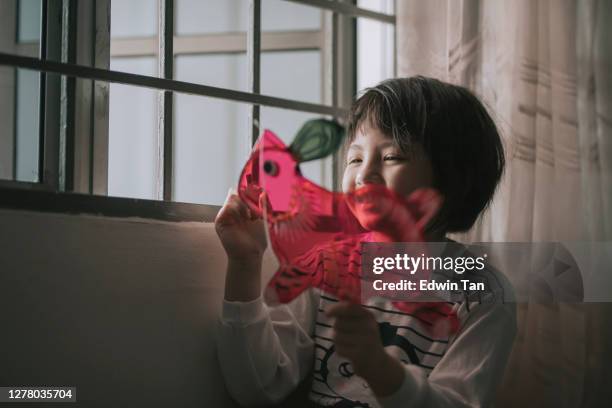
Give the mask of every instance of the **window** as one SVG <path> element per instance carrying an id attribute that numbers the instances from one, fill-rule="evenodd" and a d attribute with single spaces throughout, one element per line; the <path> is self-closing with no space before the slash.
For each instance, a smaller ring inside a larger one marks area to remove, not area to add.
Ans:
<path id="1" fill-rule="evenodd" d="M 393 75 L 393 43 L 394 21 L 392 0 L 361 0 L 357 3 L 322 0 L 135 0 L 131 1 L 9 0 L 1 2 L 4 35 L 0 48 L 0 74 L 3 104 L 11 107 L 3 114 L 13 119 L 2 123 L 0 143 L 0 188 L 14 195 L 20 189 L 95 195 L 85 199 L 90 207 L 113 205 L 152 206 L 163 209 L 165 204 L 184 203 L 219 206 L 235 181 L 255 139 L 263 128 L 270 128 L 289 142 L 304 121 L 315 116 L 343 118 L 358 86 L 363 87 Z M 304 174 L 331 189 L 338 185 L 339 163 L 333 158 L 305 165 Z M 54 194 L 56 199 L 76 194 Z"/>

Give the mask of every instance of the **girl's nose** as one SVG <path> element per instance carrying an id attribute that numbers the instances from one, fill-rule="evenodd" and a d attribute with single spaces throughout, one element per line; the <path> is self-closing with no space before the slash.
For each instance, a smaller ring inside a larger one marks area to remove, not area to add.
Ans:
<path id="1" fill-rule="evenodd" d="M 371 163 L 367 163 L 369 164 L 364 165 L 357 174 L 355 180 L 356 187 L 360 187 L 369 184 L 384 184 L 384 180 L 377 166 Z"/>

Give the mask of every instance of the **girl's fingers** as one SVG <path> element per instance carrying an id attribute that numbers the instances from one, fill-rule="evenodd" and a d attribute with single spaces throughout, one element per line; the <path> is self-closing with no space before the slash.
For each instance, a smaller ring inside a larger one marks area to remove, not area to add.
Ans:
<path id="1" fill-rule="evenodd" d="M 359 347 L 354 344 L 343 344 L 335 342 L 336 350 L 337 353 L 343 357 L 348 358 L 358 353 L 360 349 Z"/>
<path id="2" fill-rule="evenodd" d="M 254 211 L 250 209 L 249 208 L 250 220 L 255 220 L 262 219 L 263 211 L 265 207 L 266 203 L 265 193 L 260 189 L 258 201 L 258 207 L 259 205 L 258 211 Z"/>
<path id="3" fill-rule="evenodd" d="M 268 202 L 268 198 L 266 192 L 262 190 L 260 193 L 259 198 L 259 207 L 263 212 L 264 208 L 266 211 L 269 211 Z"/>
<path id="4" fill-rule="evenodd" d="M 234 195 L 232 198 L 232 204 L 236 206 L 238 212 L 243 220 L 250 220 L 251 216 L 250 212 L 247 205 L 242 201 L 238 195 Z"/>
<path id="5" fill-rule="evenodd" d="M 334 344 L 338 347 L 347 348 L 359 347 L 363 344 L 367 344 L 368 337 L 364 334 L 360 335 L 350 335 L 345 333 L 335 332 L 333 339 Z"/>
<path id="6" fill-rule="evenodd" d="M 234 193 L 230 193 L 227 200 L 226 204 L 229 208 L 233 208 L 234 209 L 240 214 L 246 216 L 248 215 L 248 208 L 246 205 L 239 196 L 238 194 Z"/>
<path id="7" fill-rule="evenodd" d="M 240 198 L 239 196 L 230 192 L 228 195 L 224 204 L 217 216 L 215 222 L 219 223 L 234 222 L 238 222 L 251 219 L 251 215 L 249 209 Z"/>
<path id="8" fill-rule="evenodd" d="M 355 334 L 364 331 L 364 320 L 359 318 L 355 318 L 353 319 L 337 319 L 334 324 L 333 327 L 336 331 Z"/>
<path id="9" fill-rule="evenodd" d="M 328 317 L 334 318 L 333 329 L 338 336 L 346 336 L 350 337 L 355 336 L 368 335 L 372 332 L 378 332 L 378 326 L 374 317 L 367 309 L 358 304 L 346 302 L 340 302 L 327 309 L 326 313 Z"/>

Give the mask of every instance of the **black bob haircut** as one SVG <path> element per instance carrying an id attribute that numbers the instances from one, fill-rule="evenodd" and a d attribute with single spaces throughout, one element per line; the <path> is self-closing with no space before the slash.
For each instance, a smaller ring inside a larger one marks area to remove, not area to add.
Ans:
<path id="1" fill-rule="evenodd" d="M 428 227 L 429 231 L 460 232 L 469 230 L 490 202 L 503 173 L 505 162 L 503 147 L 496 125 L 479 99 L 466 88 L 450 84 L 431 78 L 417 76 L 385 80 L 374 87 L 367 89 L 353 104 L 349 113 L 347 134 L 349 142 L 353 140 L 358 129 L 367 123 L 392 138 L 402 151 L 409 154 L 412 144 L 421 144 L 432 164 L 434 177 L 434 185 L 444 197 L 444 202 L 437 216 Z"/>

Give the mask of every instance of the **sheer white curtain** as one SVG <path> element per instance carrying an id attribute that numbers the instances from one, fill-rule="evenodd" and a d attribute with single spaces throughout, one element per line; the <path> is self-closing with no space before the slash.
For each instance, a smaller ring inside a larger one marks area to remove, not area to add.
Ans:
<path id="1" fill-rule="evenodd" d="M 397 0 L 397 59 L 399 76 L 426 75 L 466 86 L 482 98 L 499 126 L 506 148 L 507 164 L 506 173 L 492 206 L 472 230 L 459 238 L 469 241 L 612 241 L 612 29 L 612 2 L 603 0 L 518 0 Z M 594 406 L 601 401 L 607 362 L 611 361 L 610 306 L 520 304 L 519 309 L 519 333 L 498 406 L 516 406 L 520 404 L 561 407 Z"/>
<path id="2" fill-rule="evenodd" d="M 502 131 L 509 161 L 503 185 L 489 213 L 470 234 L 471 239 L 503 241 L 576 240 L 611 240 L 612 234 L 612 35 L 606 24 L 612 13 L 610 1 L 576 1 L 432 0 L 428 1 L 409 0 L 397 2 L 397 24 L 398 76 L 422 74 L 463 85 L 475 91 L 486 103 Z"/>

